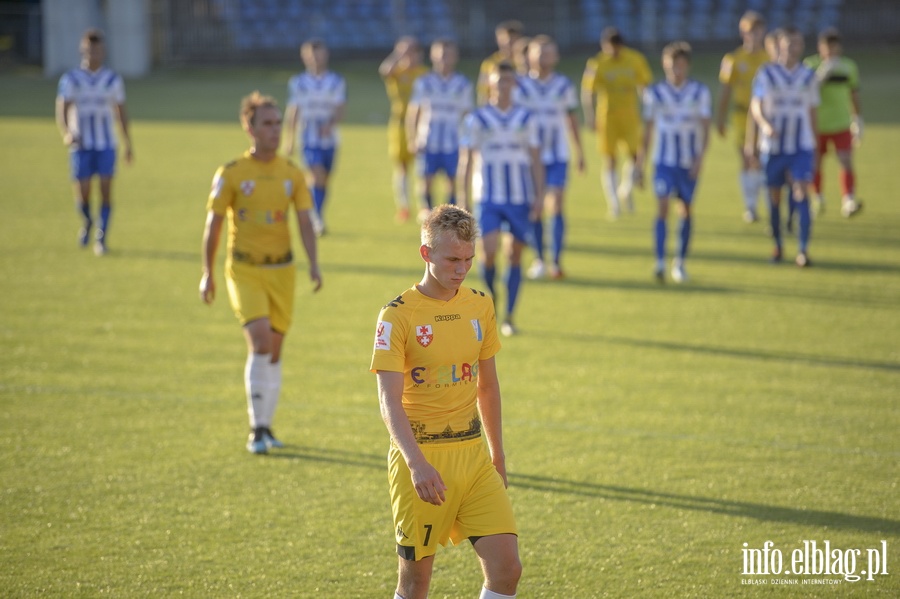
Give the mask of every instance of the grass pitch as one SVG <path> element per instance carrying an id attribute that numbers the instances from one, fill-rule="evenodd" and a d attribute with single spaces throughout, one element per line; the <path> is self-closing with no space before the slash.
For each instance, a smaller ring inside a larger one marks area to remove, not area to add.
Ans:
<path id="1" fill-rule="evenodd" d="M 331 232 L 319 244 L 326 287 L 313 296 L 300 269 L 295 325 L 285 341 L 283 395 L 274 428 L 289 446 L 264 458 L 244 451 L 246 415 L 241 376 L 246 349 L 219 279 L 220 296 L 211 309 L 198 301 L 200 239 L 210 181 L 215 168 L 247 147 L 235 116 L 240 95 L 257 88 L 283 99 L 288 70 L 191 71 L 164 73 L 128 85 L 137 163 L 119 168 L 109 255 L 101 259 L 78 249 L 66 158 L 52 121 L 54 83 L 25 73 L 0 76 L 0 163 L 3 176 L 0 204 L 7 219 L 0 241 L 0 421 L 1 498 L 0 583 L 4 596 L 389 597 L 394 589 L 396 568 L 386 484 L 387 436 L 378 412 L 374 378 L 367 370 L 378 308 L 421 276 L 415 224 L 394 225 L 385 134 L 386 102 L 372 65 L 347 65 L 351 102 L 328 211 Z M 742 224 L 733 144 L 715 137 L 696 197 L 689 285 L 661 287 L 651 279 L 653 197 L 639 192 L 637 213 L 610 224 L 604 217 L 594 136 L 586 134 L 589 173 L 571 173 L 566 281 L 524 283 L 518 318 L 523 335 L 506 341 L 498 359 L 504 398 L 506 449 L 525 571 L 519 597 L 585 597 L 898 596 L 897 556 L 900 551 L 900 439 L 900 210 L 895 200 L 900 129 L 891 119 L 890 99 L 900 91 L 892 55 L 862 57 L 868 129 L 856 159 L 863 214 L 850 222 L 837 215 L 836 163 L 827 162 L 828 212 L 813 225 L 812 269 L 770 265 L 765 226 Z M 865 549 L 887 547 L 887 574 L 850 583 L 839 576 L 744 576 L 742 551 L 772 542 L 786 557 L 812 539 L 838 549 L 863 549 L 856 571 L 865 569 Z M 431 597 L 475 597 L 482 578 L 470 546 L 439 551 Z M 696 75 L 713 80 L 715 59 L 698 60 Z M 842 581 L 834 586 L 798 584 L 813 577 Z M 468 283 L 482 287 L 474 270 Z"/>

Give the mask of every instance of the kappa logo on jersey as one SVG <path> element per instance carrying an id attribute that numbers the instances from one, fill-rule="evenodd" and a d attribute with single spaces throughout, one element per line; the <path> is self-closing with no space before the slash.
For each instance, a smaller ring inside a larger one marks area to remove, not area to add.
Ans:
<path id="1" fill-rule="evenodd" d="M 293 184 L 291 180 L 287 179 L 285 180 L 284 181 L 284 187 L 287 197 L 292 197 L 293 193 Z"/>
<path id="2" fill-rule="evenodd" d="M 428 347 L 432 343 L 434 335 L 433 333 L 433 329 L 431 325 L 421 325 L 416 327 L 416 339 L 420 345 L 424 347 Z"/>
<path id="3" fill-rule="evenodd" d="M 243 194 L 248 197 L 251 195 L 255 188 L 255 181 L 249 180 L 245 180 L 240 183 L 240 188 Z"/>
<path id="4" fill-rule="evenodd" d="M 475 333 L 476 341 L 483 341 L 483 334 L 481 325 L 479 319 L 474 319 L 470 321 Z"/>
<path id="5" fill-rule="evenodd" d="M 390 342 L 391 338 L 392 323 L 384 321 L 379 321 L 376 328 L 375 345 L 375 350 L 390 350 L 391 344 Z"/>

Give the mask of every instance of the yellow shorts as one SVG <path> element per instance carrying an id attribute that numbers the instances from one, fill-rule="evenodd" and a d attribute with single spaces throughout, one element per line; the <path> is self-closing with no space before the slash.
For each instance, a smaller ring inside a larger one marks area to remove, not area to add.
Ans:
<path id="1" fill-rule="evenodd" d="M 471 440 L 433 445 L 425 444 L 420 445 L 427 461 L 438 470 L 447 488 L 445 492 L 446 501 L 439 507 L 420 500 L 412 484 L 410 472 L 399 450 L 392 444 L 388 457 L 390 494 L 398 555 L 407 559 L 418 560 L 435 554 L 439 543 L 446 546 L 448 541 L 457 544 L 469 537 L 480 537 L 501 534 L 517 534 L 511 503 L 502 479 L 493 464 L 481 437 Z"/>
<path id="2" fill-rule="evenodd" d="M 598 150 L 602 156 L 614 156 L 619 149 L 623 148 L 628 155 L 636 156 L 640 144 L 641 128 L 640 120 L 635 117 L 618 117 L 614 115 L 597 120 Z"/>
<path id="3" fill-rule="evenodd" d="M 735 137 L 735 140 L 739 149 L 743 152 L 743 150 L 746 138 L 746 131 L 748 114 L 747 110 L 742 110 L 736 109 L 731 112 L 730 124 Z"/>
<path id="4" fill-rule="evenodd" d="M 226 265 L 226 282 L 231 306 L 241 325 L 265 317 L 269 318 L 272 329 L 280 333 L 286 333 L 292 323 L 294 291 L 296 270 L 292 263 L 275 266 L 260 266 L 230 261 Z"/>
<path id="5" fill-rule="evenodd" d="M 406 131 L 402 121 L 392 118 L 388 125 L 388 148 L 389 156 L 393 161 L 398 163 L 409 164 L 415 156 L 409 151 L 407 143 Z"/>

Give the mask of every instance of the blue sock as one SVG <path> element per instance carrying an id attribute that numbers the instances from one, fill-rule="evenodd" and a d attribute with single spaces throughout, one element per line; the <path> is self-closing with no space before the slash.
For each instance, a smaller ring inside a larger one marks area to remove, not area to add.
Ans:
<path id="1" fill-rule="evenodd" d="M 543 220 L 540 219 L 532 223 L 533 245 L 538 259 L 543 260 L 544 258 L 544 229 Z"/>
<path id="2" fill-rule="evenodd" d="M 799 252 L 806 253 L 811 233 L 811 224 L 810 203 L 808 198 L 804 198 L 796 203 L 796 210 L 798 214 L 799 223 L 798 240 Z"/>
<path id="3" fill-rule="evenodd" d="M 512 314 L 513 314 L 522 278 L 521 266 L 510 266 L 507 272 L 506 280 L 507 290 L 507 309 L 506 316 L 507 320 L 511 319 Z"/>
<path id="4" fill-rule="evenodd" d="M 456 205 L 457 203 L 456 197 L 455 194 L 450 194 L 448 197 L 448 204 L 452 205 Z"/>
<path id="5" fill-rule="evenodd" d="M 83 217 L 84 221 L 84 226 L 89 227 L 92 222 L 90 211 L 90 206 L 88 202 L 78 204 L 79 211 Z"/>
<path id="6" fill-rule="evenodd" d="M 657 260 L 660 261 L 664 260 L 665 256 L 666 237 L 667 235 L 666 222 L 664 219 L 657 217 L 655 224 L 655 251 Z"/>
<path id="7" fill-rule="evenodd" d="M 428 209 L 434 208 L 433 207 L 433 202 L 431 193 L 426 192 L 423 197 L 426 205 Z"/>
<path id="8" fill-rule="evenodd" d="M 565 232 L 565 219 L 561 213 L 552 216 L 552 232 L 551 245 L 553 256 L 553 260 L 556 265 L 560 265 L 561 254 L 563 249 L 563 245 Z"/>
<path id="9" fill-rule="evenodd" d="M 770 199 L 769 205 L 770 209 L 770 224 L 772 232 L 772 236 L 779 251 L 782 247 L 782 242 L 780 218 L 780 206 L 773 204 Z"/>
<path id="10" fill-rule="evenodd" d="M 316 212 L 320 216 L 322 215 L 326 198 L 326 188 L 322 187 L 314 186 L 312 190 L 312 194 Z"/>
<path id="11" fill-rule="evenodd" d="M 792 223 L 793 221 L 797 206 L 797 202 L 793 198 L 793 194 L 789 192 L 788 205 L 788 222 Z"/>
<path id="12" fill-rule="evenodd" d="M 689 215 L 679 221 L 679 237 L 678 256 L 683 260 L 686 256 L 691 235 L 691 229 L 692 221 Z"/>
<path id="13" fill-rule="evenodd" d="M 111 213 L 111 204 L 105 204 L 101 205 L 99 222 L 97 234 L 97 238 L 101 239 L 105 238 L 108 229 Z"/>
<path id="14" fill-rule="evenodd" d="M 482 264 L 482 274 L 489 291 L 493 297 L 495 295 L 494 284 L 496 273 L 496 266 L 488 267 Z"/>

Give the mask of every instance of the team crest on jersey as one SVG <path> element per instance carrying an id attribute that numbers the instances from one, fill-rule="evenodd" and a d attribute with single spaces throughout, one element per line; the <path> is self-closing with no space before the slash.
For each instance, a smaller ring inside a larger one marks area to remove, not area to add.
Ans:
<path id="1" fill-rule="evenodd" d="M 391 345 L 390 342 L 391 337 L 392 323 L 384 321 L 380 321 L 377 323 L 374 350 L 390 350 Z"/>
<path id="2" fill-rule="evenodd" d="M 292 197 L 293 193 L 293 185 L 291 180 L 287 179 L 284 182 L 284 187 L 287 197 Z"/>
<path id="3" fill-rule="evenodd" d="M 255 186 L 255 181 L 251 180 L 245 180 L 240 183 L 240 188 L 243 194 L 248 197 L 251 195 L 254 190 Z"/>
<path id="4" fill-rule="evenodd" d="M 434 335 L 433 334 L 433 330 L 431 325 L 421 325 L 416 327 L 416 339 L 420 345 L 424 347 L 428 347 L 432 343 Z"/>

